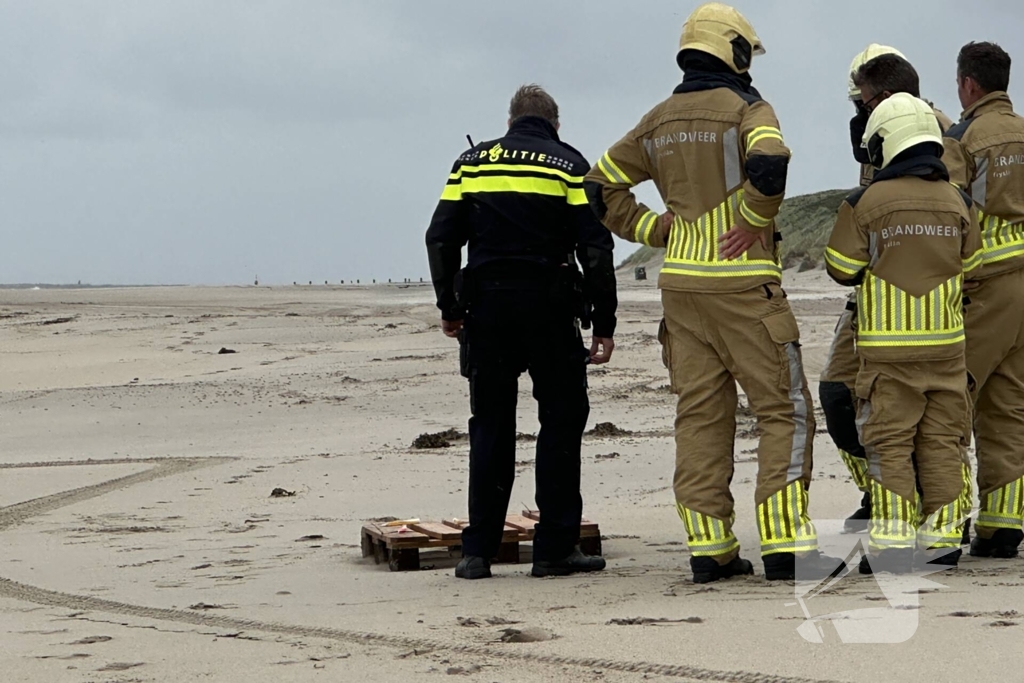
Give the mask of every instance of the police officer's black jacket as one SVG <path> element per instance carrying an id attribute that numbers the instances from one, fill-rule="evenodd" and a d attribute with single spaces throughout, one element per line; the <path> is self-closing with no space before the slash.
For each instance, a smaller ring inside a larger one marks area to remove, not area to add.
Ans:
<path id="1" fill-rule="evenodd" d="M 591 167 L 580 153 L 560 140 L 553 125 L 541 117 L 525 116 L 513 122 L 504 138 L 481 143 L 464 153 L 457 159 L 425 237 L 438 306 L 445 320 L 459 320 L 465 315 L 456 299 L 455 278 L 461 267 L 461 249 L 468 243 L 469 249 L 467 269 L 473 279 L 486 279 L 489 273 L 500 273 L 503 278 L 517 272 L 526 277 L 571 264 L 577 259 L 582 267 L 585 295 L 593 306 L 593 334 L 598 337 L 613 337 L 616 321 L 615 312 L 617 305 L 612 236 L 591 213 L 583 188 L 583 178 Z"/>

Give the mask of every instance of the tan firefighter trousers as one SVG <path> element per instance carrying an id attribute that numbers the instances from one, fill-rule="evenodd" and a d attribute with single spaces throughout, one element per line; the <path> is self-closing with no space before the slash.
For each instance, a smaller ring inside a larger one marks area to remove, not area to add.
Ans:
<path id="1" fill-rule="evenodd" d="M 679 397 L 675 424 L 676 456 L 674 487 L 678 511 L 687 531 L 692 556 L 709 556 L 725 564 L 739 553 L 739 544 L 733 532 L 734 500 L 729 488 L 733 473 L 738 381 L 758 419 L 760 434 L 755 500 L 762 555 L 808 552 L 817 549 L 817 536 L 807 512 L 815 426 L 812 401 L 803 370 L 797 323 L 781 286 L 770 284 L 739 293 L 695 293 L 664 290 L 662 295 L 665 317 L 660 334 L 673 392 Z"/>
<path id="2" fill-rule="evenodd" d="M 895 363 L 863 361 L 857 384 L 857 395 L 860 400 L 858 425 L 867 457 L 872 506 L 869 546 L 873 552 L 896 548 L 954 548 L 960 546 L 963 524 L 970 511 L 969 493 L 970 489 L 970 470 L 965 466 L 961 455 L 970 414 L 966 363 L 962 354 L 950 360 L 906 361 Z"/>
<path id="3" fill-rule="evenodd" d="M 1024 270 L 1019 269 L 983 280 L 980 286 L 967 292 L 970 302 L 966 309 L 967 345 L 967 367 L 975 381 L 974 400 L 974 432 L 977 454 L 980 509 L 976 524 L 977 535 L 990 539 L 998 528 L 1020 529 L 1024 520 Z"/>

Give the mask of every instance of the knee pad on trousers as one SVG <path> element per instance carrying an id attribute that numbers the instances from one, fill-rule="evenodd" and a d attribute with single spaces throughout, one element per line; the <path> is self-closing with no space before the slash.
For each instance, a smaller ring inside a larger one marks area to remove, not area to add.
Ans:
<path id="1" fill-rule="evenodd" d="M 829 434 L 838 448 L 854 457 L 861 458 L 866 457 L 864 449 L 860 442 L 856 422 L 856 409 L 852 392 L 846 384 L 839 382 L 821 382 L 819 386 L 819 397 L 825 415 L 827 428 Z"/>

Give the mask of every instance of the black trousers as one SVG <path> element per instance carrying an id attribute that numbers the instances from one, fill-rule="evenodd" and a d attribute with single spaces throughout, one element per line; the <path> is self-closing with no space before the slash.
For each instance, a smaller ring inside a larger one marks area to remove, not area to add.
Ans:
<path id="1" fill-rule="evenodd" d="M 589 414 L 586 378 L 586 354 L 571 305 L 553 299 L 549 288 L 497 283 L 479 283 L 467 317 L 463 341 L 463 373 L 469 377 L 471 405 L 470 438 L 469 526 L 463 530 L 463 554 L 491 559 L 498 553 L 515 477 L 516 415 L 519 376 L 527 371 L 533 382 L 533 395 L 538 404 L 540 427 L 536 448 L 536 504 L 541 514 L 534 541 L 534 560 L 559 560 L 569 555 L 578 543 L 582 506 L 580 489 L 581 441 Z"/>

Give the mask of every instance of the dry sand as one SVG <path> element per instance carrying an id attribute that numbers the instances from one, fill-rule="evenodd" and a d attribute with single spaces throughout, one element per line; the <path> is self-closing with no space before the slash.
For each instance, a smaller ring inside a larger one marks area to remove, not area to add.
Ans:
<path id="1" fill-rule="evenodd" d="M 790 584 L 768 584 L 759 576 L 699 588 L 688 582 L 688 554 L 671 495 L 673 403 L 654 334 L 661 307 L 653 284 L 623 283 L 618 344 L 612 365 L 591 371 L 592 423 L 608 421 L 636 433 L 626 438 L 585 440 L 583 484 L 587 515 L 601 522 L 609 568 L 600 575 L 538 580 L 526 576 L 529 565 L 498 565 L 494 581 L 456 582 L 449 560 L 415 573 L 394 573 L 360 557 L 359 528 L 368 518 L 465 516 L 466 447 L 414 452 L 409 445 L 422 432 L 466 427 L 467 388 L 456 372 L 456 347 L 439 333 L 428 287 L 171 288 L 0 292 L 0 681 L 379 681 L 468 679 L 483 681 L 776 681 L 951 680 L 1018 677 L 1024 561 L 963 560 L 959 573 L 939 576 L 916 610 L 890 610 L 874 580 L 853 575 L 806 605 L 813 615 L 872 607 L 881 632 L 892 616 L 919 616 L 920 629 L 900 646 L 844 644 L 827 624 L 823 644 L 810 644 L 796 632 L 805 616 Z M 808 376 L 817 377 L 844 294 L 813 272 L 788 276 L 787 286 L 802 326 Z M 821 428 L 810 511 L 819 520 L 840 520 L 860 498 Z M 737 530 L 748 557 L 758 560 L 753 514 L 754 442 L 747 438 L 736 443 Z M 503 643 L 492 616 L 558 635 L 547 643 Z M 521 443 L 514 509 L 533 502 L 531 443 Z M 534 406 L 523 381 L 519 430 L 536 432 Z M 669 625 L 613 625 L 610 620 L 634 618 L 692 619 Z M 276 486 L 297 492 L 293 498 L 270 498 Z M 474 617 L 480 626 L 460 626 L 458 617 Z"/>

